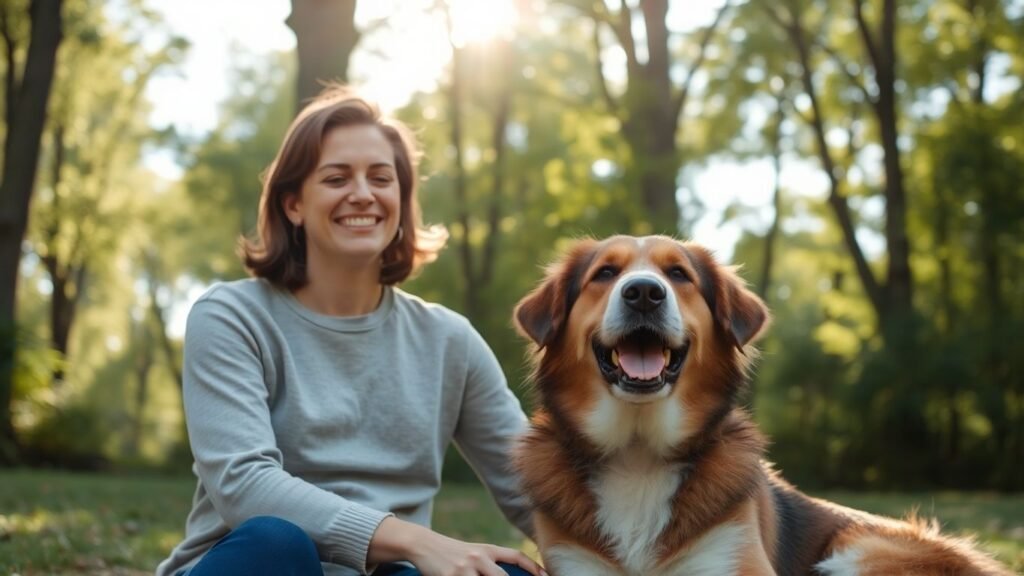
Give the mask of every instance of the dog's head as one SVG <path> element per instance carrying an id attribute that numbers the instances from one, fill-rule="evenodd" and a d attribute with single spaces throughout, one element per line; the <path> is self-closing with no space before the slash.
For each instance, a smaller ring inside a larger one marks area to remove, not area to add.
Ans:
<path id="1" fill-rule="evenodd" d="M 538 383 L 542 397 L 573 412 L 593 412 L 604 399 L 636 405 L 671 401 L 686 411 L 689 430 L 730 409 L 743 382 L 750 351 L 744 349 L 763 331 L 769 315 L 762 301 L 747 288 L 731 269 L 717 264 L 708 249 L 660 236 L 638 238 L 618 236 L 601 241 L 580 240 L 551 268 L 542 283 L 519 303 L 515 311 L 516 326 L 539 347 Z"/>

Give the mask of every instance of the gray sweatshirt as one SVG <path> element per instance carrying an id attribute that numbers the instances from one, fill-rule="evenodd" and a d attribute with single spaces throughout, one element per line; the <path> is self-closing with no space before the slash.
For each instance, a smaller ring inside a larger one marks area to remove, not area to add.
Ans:
<path id="1" fill-rule="evenodd" d="M 193 564 L 233 527 L 254 516 L 277 516 L 297 524 L 315 541 L 327 576 L 365 574 L 368 544 L 379 523 L 389 514 L 429 527 L 433 499 L 439 487 L 444 453 L 453 440 L 484 482 L 508 519 L 528 534 L 530 529 L 526 500 L 518 491 L 506 457 L 513 438 L 525 429 L 526 419 L 491 350 L 466 319 L 440 305 L 430 304 L 397 289 L 386 288 L 379 309 L 365 316 L 343 318 L 320 315 L 302 306 L 294 297 L 262 280 L 249 279 L 214 286 L 194 306 L 188 317 L 184 356 L 184 401 L 197 485 L 184 539 L 157 569 L 156 576 L 168 576 Z"/>

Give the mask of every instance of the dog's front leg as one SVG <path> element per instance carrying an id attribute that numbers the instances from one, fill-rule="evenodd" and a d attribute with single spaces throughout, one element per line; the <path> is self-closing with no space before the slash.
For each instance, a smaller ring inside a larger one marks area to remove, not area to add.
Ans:
<path id="1" fill-rule="evenodd" d="M 536 541 L 545 565 L 546 571 L 553 576 L 630 576 L 617 567 L 609 563 L 607 559 L 587 547 L 582 545 L 569 534 L 562 530 L 559 524 L 553 521 L 543 513 L 537 512 L 534 517 Z"/>
<path id="2" fill-rule="evenodd" d="M 659 576 L 776 576 L 762 545 L 757 523 L 740 521 L 723 524 L 710 530 L 692 545 L 654 572 Z"/>
<path id="3" fill-rule="evenodd" d="M 597 555 L 581 547 L 567 544 L 560 544 L 547 549 L 543 555 L 546 570 L 553 576 L 627 576 L 625 573 L 610 565 Z"/>

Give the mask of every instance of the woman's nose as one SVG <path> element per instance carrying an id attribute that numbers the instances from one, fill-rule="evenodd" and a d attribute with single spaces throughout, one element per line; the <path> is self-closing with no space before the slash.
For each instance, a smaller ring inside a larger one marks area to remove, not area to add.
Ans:
<path id="1" fill-rule="evenodd" d="M 354 181 L 354 187 L 348 199 L 350 202 L 357 203 L 367 203 L 372 202 L 374 198 L 368 182 L 366 178 L 357 177 Z"/>

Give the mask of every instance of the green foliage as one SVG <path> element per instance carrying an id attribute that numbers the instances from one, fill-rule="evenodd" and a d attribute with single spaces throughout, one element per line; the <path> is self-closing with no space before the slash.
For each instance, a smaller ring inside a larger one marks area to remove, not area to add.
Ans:
<path id="1" fill-rule="evenodd" d="M 30 463 L 37 466 L 92 470 L 106 468 L 109 462 L 100 449 L 106 443 L 110 431 L 101 414 L 87 405 L 78 404 L 60 407 L 52 407 L 36 425 L 26 431 L 23 439 Z"/>
<path id="2" fill-rule="evenodd" d="M 183 272 L 203 281 L 244 276 L 245 272 L 237 255 L 238 240 L 255 229 L 262 174 L 275 156 L 293 112 L 294 63 L 292 54 L 278 54 L 264 60 L 236 54 L 241 64 L 231 72 L 233 91 L 239 96 L 224 103 L 217 128 L 200 143 L 193 145 L 183 144 L 182 152 L 188 167 L 183 183 L 186 195 L 176 212 L 178 218 L 168 222 L 182 241 L 179 245 L 185 254 L 204 254 L 205 258 L 182 261 Z"/>
<path id="3" fill-rule="evenodd" d="M 38 340 L 24 331 L 20 331 L 15 353 L 14 386 L 13 397 L 17 400 L 27 399 L 41 401 L 41 397 L 46 395 L 44 391 L 50 387 L 52 373 L 65 365 L 65 359 L 56 351 L 51 348 L 48 342 Z"/>

